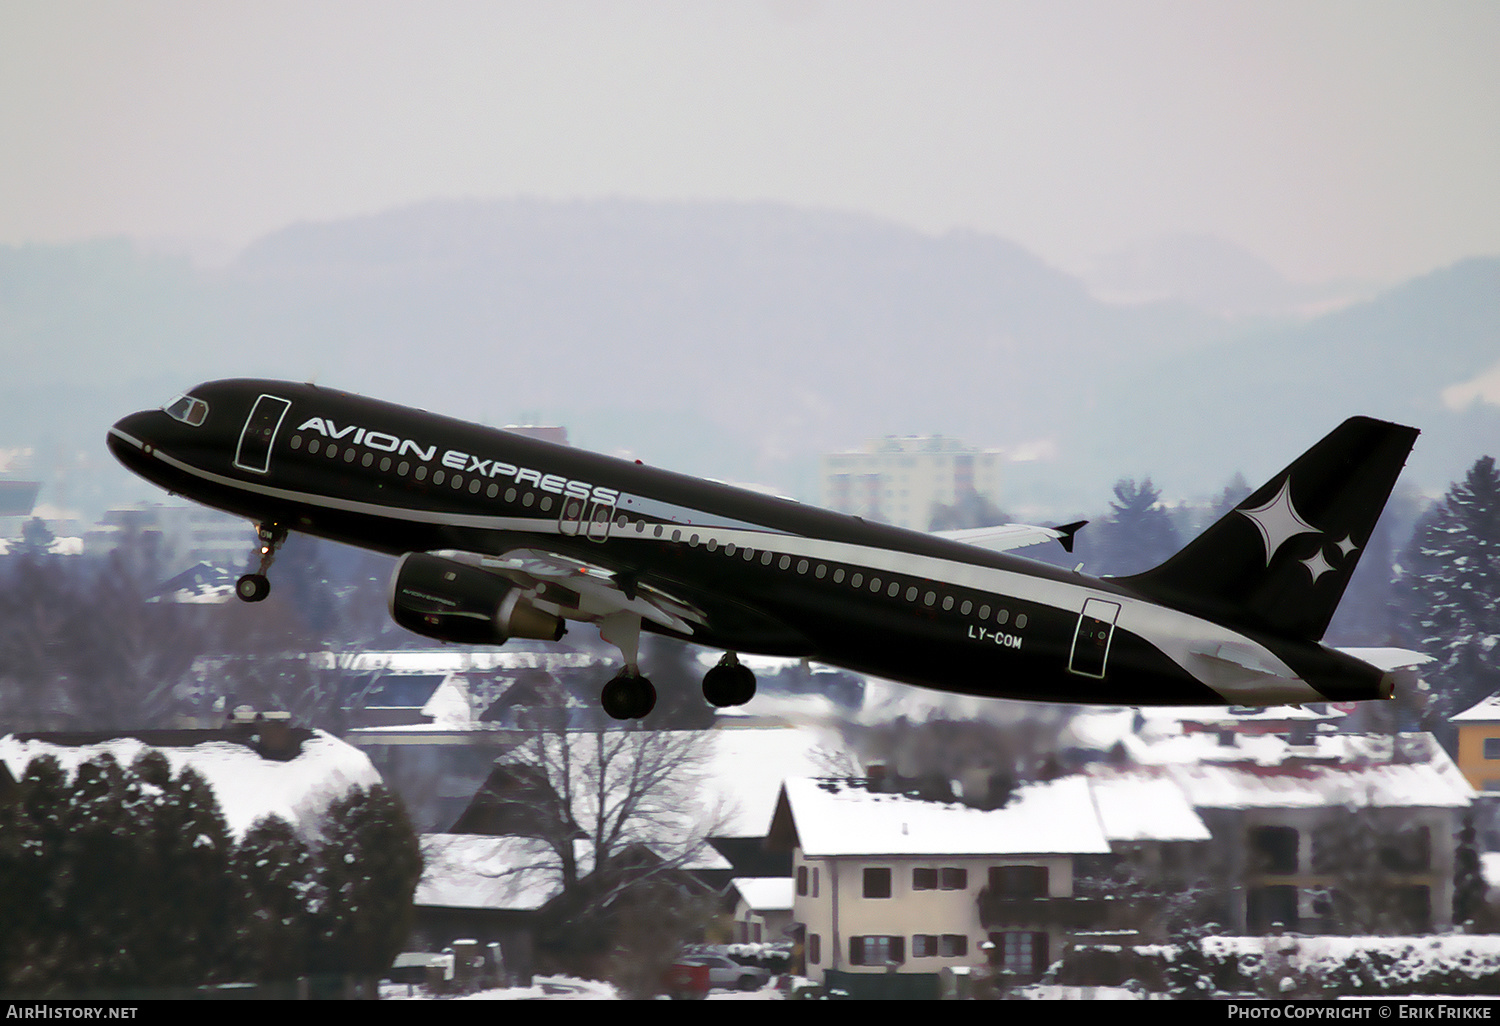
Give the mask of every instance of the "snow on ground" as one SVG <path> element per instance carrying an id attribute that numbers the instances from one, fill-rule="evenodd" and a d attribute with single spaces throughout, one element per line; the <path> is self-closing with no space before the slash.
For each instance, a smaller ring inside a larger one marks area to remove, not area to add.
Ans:
<path id="1" fill-rule="evenodd" d="M 612 985 L 605 982 L 562 976 L 535 976 L 531 986 L 493 989 L 454 997 L 450 1000 L 502 1001 L 507 1000 L 621 1000 L 620 995 Z M 784 996 L 772 983 L 758 990 L 745 992 L 714 989 L 707 996 L 707 1000 L 783 1000 Z M 425 1000 L 442 999 L 418 987 L 410 988 L 401 984 L 383 984 L 379 995 L 382 1000 Z"/>

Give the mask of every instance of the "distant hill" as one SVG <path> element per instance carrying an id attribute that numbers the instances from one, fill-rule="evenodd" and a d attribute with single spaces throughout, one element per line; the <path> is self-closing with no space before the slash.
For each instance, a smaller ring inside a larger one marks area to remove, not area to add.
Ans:
<path id="1" fill-rule="evenodd" d="M 1150 239 L 1095 259 L 1081 276 L 1093 294 L 1104 300 L 1124 303 L 1148 301 L 1176 300 L 1206 311 L 1227 316 L 1307 316 L 1369 298 L 1380 289 L 1368 282 L 1295 283 L 1272 266 L 1242 248 L 1213 236 L 1177 234 Z"/>
<path id="2" fill-rule="evenodd" d="M 1441 389 L 1475 378 L 1500 361 L 1500 259 L 1471 260 L 1322 317 L 1227 318 L 1180 301 L 1110 304 L 1013 243 L 968 232 L 931 236 L 871 217 L 774 205 L 513 201 L 432 202 L 373 216 L 289 227 L 252 244 L 229 266 L 211 273 L 116 242 L 0 249 L 0 347 L 8 366 L 0 392 L 0 448 L 50 439 L 38 460 L 89 452 L 108 484 L 71 487 L 101 501 L 135 485 L 103 455 L 102 433 L 113 418 L 210 377 L 250 374 L 311 380 L 495 424 L 522 420 L 565 423 L 575 443 L 717 478 L 756 481 L 813 499 L 816 455 L 884 434 L 942 433 L 987 447 L 1046 442 L 1057 462 L 1015 465 L 1007 478 L 1017 502 L 1098 511 L 1115 477 L 1150 473 L 1170 496 L 1217 489 L 1237 470 L 1273 472 L 1349 411 L 1391 416 L 1426 430 L 1412 471 L 1439 488 L 1498 437 L 1493 405 L 1457 413 L 1441 405 Z M 1276 279 L 1226 257 L 1244 289 Z"/>
<path id="3" fill-rule="evenodd" d="M 1268 475 L 1346 416 L 1366 413 L 1422 428 L 1408 477 L 1430 489 L 1443 489 L 1482 454 L 1500 454 L 1500 407 L 1483 404 L 1455 410 L 1443 404 L 1443 390 L 1476 378 L 1500 362 L 1500 257 L 1468 260 L 1385 291 L 1369 301 L 1303 322 L 1262 326 L 1228 342 L 1145 364 L 1121 378 L 1111 414 L 1117 428 L 1097 458 L 1116 466 L 1120 474 L 1157 471 L 1157 482 L 1175 490 L 1165 467 L 1207 467 L 1238 455 L 1223 471 L 1242 469 L 1252 478 L 1250 460 Z M 1070 451 L 1089 448 L 1084 432 L 1073 433 Z M 1214 487 L 1212 480 L 1201 480 L 1198 487 Z"/>
<path id="4" fill-rule="evenodd" d="M 352 370 L 384 391 L 413 388 L 410 360 L 420 351 L 429 381 L 415 383 L 422 398 L 454 400 L 478 414 L 503 402 L 529 408 L 601 407 L 626 411 L 693 410 L 771 453 L 802 445 L 849 445 L 870 434 L 918 430 L 994 439 L 1020 437 L 1066 419 L 1033 401 L 1039 392 L 1067 388 L 1138 359 L 1189 348 L 1213 336 L 1214 319 L 1180 306 L 1111 307 L 1091 298 L 1084 287 L 1011 243 L 968 233 L 933 237 L 867 217 L 760 204 L 532 203 L 432 203 L 354 221 L 292 227 L 250 247 L 230 271 L 257 298 L 251 309 L 276 333 L 297 332 L 298 351 L 319 353 L 330 377 Z"/>

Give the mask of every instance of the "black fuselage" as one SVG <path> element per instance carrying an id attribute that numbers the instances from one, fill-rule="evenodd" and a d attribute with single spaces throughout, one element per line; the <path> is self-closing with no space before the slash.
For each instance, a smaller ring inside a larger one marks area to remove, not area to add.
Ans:
<path id="1" fill-rule="evenodd" d="M 248 519 L 392 554 L 448 551 L 498 556 L 521 549 L 553 553 L 609 571 L 625 593 L 642 582 L 700 611 L 690 632 L 644 626 L 725 650 L 804 657 L 899 681 L 973 695 L 1116 705 L 1258 704 L 1383 697 L 1379 671 L 1308 640 L 1268 637 L 1253 625 L 1222 623 L 1148 598 L 1125 584 L 732 487 L 325 388 L 275 381 L 234 380 L 207 383 L 189 394 L 207 407 L 198 424 L 160 410 L 121 419 L 109 436 L 110 449 L 130 469 L 170 491 Z"/>

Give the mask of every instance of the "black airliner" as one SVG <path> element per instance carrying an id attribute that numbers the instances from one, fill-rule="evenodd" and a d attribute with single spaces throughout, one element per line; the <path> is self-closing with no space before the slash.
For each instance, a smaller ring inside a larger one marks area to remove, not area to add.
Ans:
<path id="1" fill-rule="evenodd" d="M 267 571 L 289 530 L 398 555 L 389 590 L 390 615 L 405 629 L 448 642 L 498 645 L 510 638 L 560 639 L 568 620 L 590 622 L 623 655 L 624 667 L 602 689 L 601 704 L 616 719 L 644 718 L 655 704 L 655 689 L 637 666 L 641 628 L 725 651 L 703 679 L 704 696 L 715 706 L 741 705 L 755 694 L 755 677 L 735 653 L 804 657 L 893 680 L 968 695 L 1108 705 L 1256 705 L 1391 698 L 1392 670 L 1319 643 L 1419 432 L 1361 416 L 1347 420 L 1165 563 L 1133 577 L 1097 578 L 997 551 L 1057 539 L 1070 547 L 1075 524 L 1053 529 L 1015 525 L 943 536 L 924 534 L 318 386 L 265 380 L 224 380 L 202 384 L 158 409 L 129 415 L 110 428 L 107 444 L 126 467 L 169 491 L 249 519 L 259 530 L 259 568 L 238 580 L 238 597 L 253 603 L 268 594 Z"/>

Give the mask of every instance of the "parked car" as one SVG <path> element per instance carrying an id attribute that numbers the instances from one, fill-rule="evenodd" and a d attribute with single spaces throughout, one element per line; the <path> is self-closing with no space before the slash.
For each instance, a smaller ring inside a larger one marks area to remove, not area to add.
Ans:
<path id="1" fill-rule="evenodd" d="M 766 985 L 771 977 L 769 971 L 763 968 L 740 964 L 725 956 L 711 953 L 684 955 L 677 963 L 681 966 L 707 966 L 710 987 L 743 990 L 756 990 Z"/>

